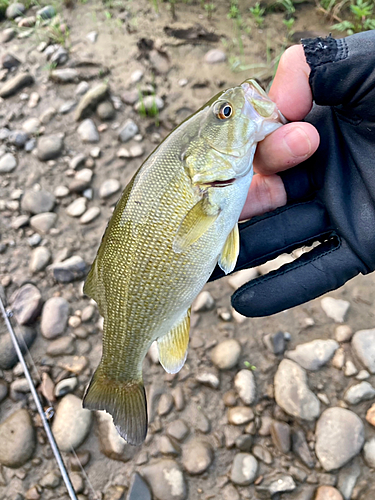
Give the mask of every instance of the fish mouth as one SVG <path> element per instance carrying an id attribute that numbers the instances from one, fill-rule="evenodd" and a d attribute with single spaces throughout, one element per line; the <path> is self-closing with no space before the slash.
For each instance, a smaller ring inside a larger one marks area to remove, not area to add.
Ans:
<path id="1" fill-rule="evenodd" d="M 224 187 L 228 186 L 232 184 L 236 181 L 237 178 L 233 178 L 225 180 L 218 180 L 206 183 L 204 183 L 204 186 L 211 187 Z"/>

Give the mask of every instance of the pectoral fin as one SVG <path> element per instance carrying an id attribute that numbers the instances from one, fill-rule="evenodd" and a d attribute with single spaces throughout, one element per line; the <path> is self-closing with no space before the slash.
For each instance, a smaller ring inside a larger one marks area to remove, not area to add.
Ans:
<path id="1" fill-rule="evenodd" d="M 220 268 L 227 274 L 231 272 L 235 267 L 239 253 L 239 233 L 238 224 L 236 224 L 230 233 L 225 243 L 218 263 Z"/>
<path id="2" fill-rule="evenodd" d="M 181 223 L 173 243 L 173 249 L 176 253 L 180 253 L 186 250 L 202 236 L 215 222 L 220 212 L 219 208 L 216 210 L 210 206 L 206 199 L 202 198 L 187 214 Z"/>
<path id="3" fill-rule="evenodd" d="M 164 369 L 169 373 L 176 373 L 181 369 L 184 364 L 186 359 L 189 339 L 190 319 L 190 312 L 190 307 L 183 319 L 165 335 L 157 340 L 159 356 L 159 360 Z"/>

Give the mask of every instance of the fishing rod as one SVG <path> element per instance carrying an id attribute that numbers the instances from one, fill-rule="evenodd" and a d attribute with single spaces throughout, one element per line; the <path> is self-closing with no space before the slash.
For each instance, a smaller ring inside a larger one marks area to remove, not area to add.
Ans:
<path id="1" fill-rule="evenodd" d="M 55 440 L 48 421 L 46 414 L 48 414 L 50 409 L 45 412 L 44 411 L 25 360 L 9 318 L 13 314 L 9 311 L 6 311 L 3 301 L 0 294 L 0 307 L 4 320 L 6 326 L 10 335 L 11 339 L 27 380 L 39 414 L 41 418 L 45 431 L 59 468 L 71 500 L 78 500 L 76 495 L 67 470 L 58 447 Z"/>

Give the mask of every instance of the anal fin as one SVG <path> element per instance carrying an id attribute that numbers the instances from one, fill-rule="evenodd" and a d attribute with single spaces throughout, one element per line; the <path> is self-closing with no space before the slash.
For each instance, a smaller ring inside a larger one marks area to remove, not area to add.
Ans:
<path id="1" fill-rule="evenodd" d="M 236 224 L 230 233 L 225 243 L 218 263 L 220 268 L 224 271 L 225 274 L 232 272 L 235 267 L 238 258 L 240 245 L 238 224 Z"/>
<path id="2" fill-rule="evenodd" d="M 186 359 L 189 339 L 190 321 L 190 314 L 191 308 L 189 308 L 184 318 L 165 335 L 157 340 L 158 346 L 159 360 L 164 369 L 169 373 L 176 373 L 181 369 L 184 364 Z"/>

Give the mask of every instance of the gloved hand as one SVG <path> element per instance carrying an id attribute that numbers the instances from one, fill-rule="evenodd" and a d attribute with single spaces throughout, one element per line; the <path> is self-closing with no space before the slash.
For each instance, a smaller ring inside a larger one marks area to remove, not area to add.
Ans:
<path id="1" fill-rule="evenodd" d="M 340 286 L 359 273 L 365 274 L 375 270 L 375 31 L 370 31 L 336 41 L 332 38 L 308 40 L 303 41 L 307 61 L 311 69 L 309 80 L 315 105 L 305 120 L 316 127 L 320 136 L 320 145 L 315 154 L 298 166 L 280 174 L 287 196 L 286 205 L 262 216 L 258 216 L 240 225 L 241 248 L 236 270 L 259 265 L 284 253 L 317 241 L 321 244 L 293 262 L 246 284 L 236 291 L 232 297 L 233 307 L 243 315 L 255 317 L 272 314 L 308 301 Z M 260 155 L 267 159 L 267 153 L 260 147 Z M 286 162 L 280 165 L 280 170 L 289 167 Z M 291 66 L 290 77 L 299 78 L 294 74 Z M 220 277 L 216 269 L 212 278 Z"/>

